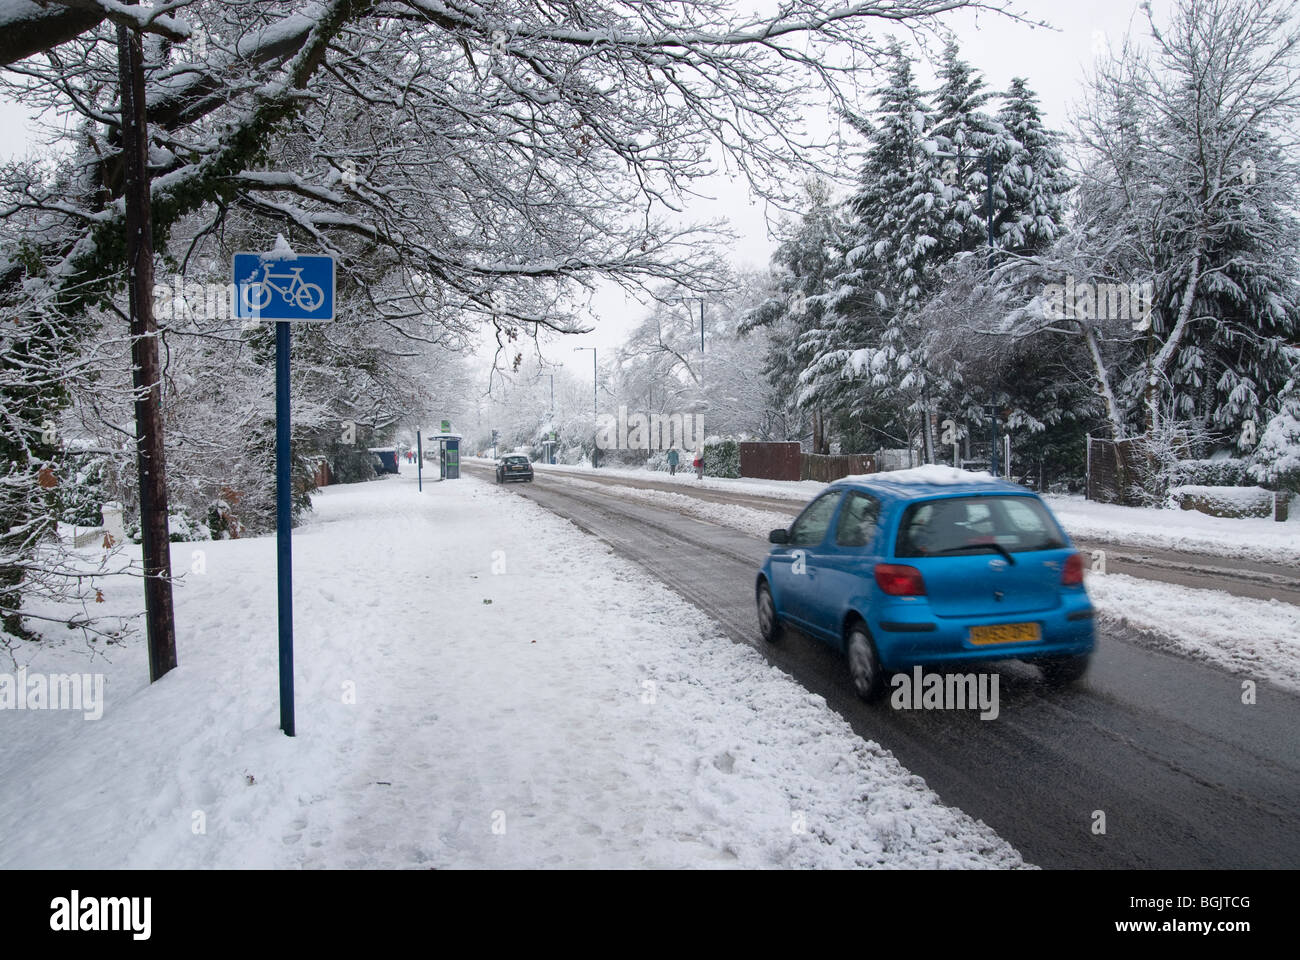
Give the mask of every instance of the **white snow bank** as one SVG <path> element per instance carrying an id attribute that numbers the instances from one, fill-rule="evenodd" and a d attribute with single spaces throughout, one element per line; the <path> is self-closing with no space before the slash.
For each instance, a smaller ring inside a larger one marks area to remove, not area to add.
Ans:
<path id="1" fill-rule="evenodd" d="M 783 481 L 749 478 L 723 478 L 706 475 L 701 480 L 697 478 L 688 458 L 684 457 L 676 475 L 667 472 L 638 467 L 604 466 L 594 469 L 588 464 L 575 465 L 534 463 L 534 471 L 540 474 L 553 473 L 592 477 L 613 477 L 681 485 L 685 488 L 727 491 L 755 495 L 778 497 L 795 501 L 808 501 L 826 488 L 826 484 L 818 481 Z M 462 457 L 462 460 L 490 465 L 495 462 L 490 459 Z"/>
<path id="2" fill-rule="evenodd" d="M 1300 607 L 1275 600 L 1266 601 L 1233 596 L 1219 591 L 1186 587 L 1114 574 L 1088 576 L 1087 589 L 1101 615 L 1155 635 L 1143 638 L 1157 647 L 1169 647 L 1198 658 L 1209 660 L 1249 679 L 1266 679 L 1291 689 L 1300 690 Z"/>

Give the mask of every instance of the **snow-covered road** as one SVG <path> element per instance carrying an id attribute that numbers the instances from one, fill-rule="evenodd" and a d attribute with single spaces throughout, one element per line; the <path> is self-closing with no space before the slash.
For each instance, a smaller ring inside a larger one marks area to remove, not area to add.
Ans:
<path id="1" fill-rule="evenodd" d="M 1292 867 L 1300 862 L 1300 742 L 1294 735 L 1300 698 L 1267 682 L 1286 645 L 1284 637 L 1258 637 L 1234 650 L 1225 668 L 1173 653 L 1171 633 L 1145 634 L 1146 623 L 1168 617 L 1171 629 L 1189 627 L 1198 602 L 1224 605 L 1232 599 L 1200 590 L 1150 603 L 1147 594 L 1163 585 L 1098 576 L 1093 598 L 1129 616 L 1101 619 L 1096 661 L 1078 688 L 1054 691 L 1043 684 L 1037 670 L 1015 661 L 1000 663 L 1001 712 L 993 723 L 959 712 L 908 711 L 862 705 L 852 691 L 842 657 L 821 642 L 794 634 L 762 654 L 827 701 L 863 738 L 881 743 L 938 791 L 942 798 L 991 824 L 1031 861 L 1045 867 L 1141 868 Z M 758 645 L 752 588 L 758 564 L 769 549 L 765 539 L 728 524 L 736 517 L 685 512 L 676 499 L 627 497 L 624 489 L 542 472 L 535 483 L 511 486 L 506 493 L 537 501 L 598 537 L 703 609 L 737 642 Z M 1286 613 L 1251 600 L 1251 619 L 1243 622 L 1222 609 L 1214 622 L 1227 631 Z M 1092 834 L 1090 816 L 1105 810 L 1112 824 L 1104 838 Z"/>
<path id="2" fill-rule="evenodd" d="M 1054 510 L 1069 510 L 1061 519 L 1082 550 L 1094 551 L 1090 585 L 1095 603 L 1103 615 L 1138 628 L 1134 636 L 1159 649 L 1173 650 L 1220 664 L 1247 677 L 1263 677 L 1294 690 L 1300 690 L 1300 582 L 1294 564 L 1277 561 L 1300 545 L 1300 523 L 1222 519 L 1179 511 L 1144 510 L 1053 498 Z M 775 484 L 714 479 L 703 487 L 639 470 L 596 471 L 542 466 L 538 474 L 576 491 L 613 495 L 725 526 L 764 540 L 770 529 L 787 526 L 806 501 L 785 499 Z M 1117 538 L 1132 537 L 1136 547 L 1081 539 L 1100 533 Z M 1194 537 L 1210 554 L 1185 553 L 1170 548 L 1171 544 L 1184 544 Z M 789 484 L 790 489 L 802 492 L 808 483 Z M 1247 559 L 1255 553 L 1275 558 L 1270 560 Z"/>

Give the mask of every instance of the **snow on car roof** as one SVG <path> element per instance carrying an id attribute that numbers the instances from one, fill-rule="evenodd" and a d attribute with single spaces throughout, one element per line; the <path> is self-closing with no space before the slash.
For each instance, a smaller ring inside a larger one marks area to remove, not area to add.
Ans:
<path id="1" fill-rule="evenodd" d="M 946 492 L 945 488 L 964 486 L 978 486 L 997 489 L 1020 490 L 1020 487 L 981 471 L 968 471 L 943 465 L 929 464 L 907 469 L 849 476 L 836 480 L 835 484 L 853 484 L 867 486 L 905 488 L 911 493 L 928 492 Z"/>

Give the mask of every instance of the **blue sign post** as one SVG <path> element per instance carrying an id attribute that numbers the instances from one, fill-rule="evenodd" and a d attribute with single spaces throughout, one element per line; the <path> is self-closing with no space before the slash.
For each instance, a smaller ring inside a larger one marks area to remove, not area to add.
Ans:
<path id="1" fill-rule="evenodd" d="M 293 631 L 291 525 L 292 512 L 289 377 L 290 342 L 288 322 L 330 321 L 334 318 L 335 266 L 332 256 L 298 257 L 282 243 L 270 254 L 239 253 L 234 256 L 234 275 L 236 315 L 239 319 L 276 321 L 276 447 L 277 469 L 277 572 L 281 729 L 289 737 L 295 736 L 293 665 Z"/>

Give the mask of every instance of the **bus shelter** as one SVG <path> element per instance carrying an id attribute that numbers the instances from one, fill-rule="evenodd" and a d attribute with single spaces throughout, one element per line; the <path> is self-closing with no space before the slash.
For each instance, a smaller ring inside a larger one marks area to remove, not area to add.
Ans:
<path id="1" fill-rule="evenodd" d="M 459 446 L 462 436 L 454 434 L 440 433 L 425 438 L 429 443 L 437 445 L 437 458 L 440 469 L 440 480 L 459 479 Z"/>

